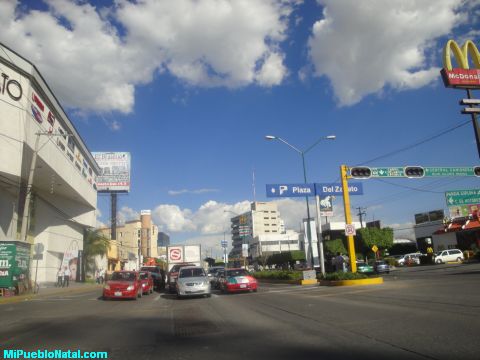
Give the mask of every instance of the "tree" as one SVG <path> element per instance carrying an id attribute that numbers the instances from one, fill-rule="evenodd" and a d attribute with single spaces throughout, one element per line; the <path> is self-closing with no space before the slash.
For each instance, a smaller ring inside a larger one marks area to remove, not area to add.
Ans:
<path id="1" fill-rule="evenodd" d="M 375 245 L 380 249 L 390 249 L 393 245 L 393 229 L 389 228 L 377 229 L 379 228 L 362 228 L 357 231 L 357 243 L 363 248 L 363 252 L 366 253 L 373 250 L 370 249 Z"/>
<path id="2" fill-rule="evenodd" d="M 346 254 L 347 252 L 346 248 L 342 239 L 336 239 L 332 240 L 329 240 L 324 242 L 325 248 L 327 253 L 329 253 L 335 255 L 338 253 Z"/>
<path id="3" fill-rule="evenodd" d="M 209 267 L 210 267 L 214 266 L 216 261 L 215 259 L 210 257 L 207 257 L 203 260 L 206 262 L 207 262 Z"/>
<path id="4" fill-rule="evenodd" d="M 100 230 L 96 229 L 86 229 L 84 233 L 84 248 L 83 246 L 84 264 L 85 272 L 92 271 L 94 267 L 94 258 L 99 255 L 102 256 L 106 255 L 110 247 L 110 241 Z"/>

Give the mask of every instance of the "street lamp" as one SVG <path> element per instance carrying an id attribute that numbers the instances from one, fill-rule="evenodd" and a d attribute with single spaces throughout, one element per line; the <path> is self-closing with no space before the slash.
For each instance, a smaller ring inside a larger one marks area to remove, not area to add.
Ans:
<path id="1" fill-rule="evenodd" d="M 285 144 L 294 150 L 301 155 L 302 161 L 304 179 L 304 183 L 307 184 L 307 180 L 305 159 L 305 155 L 319 143 L 324 140 L 335 140 L 337 136 L 333 135 L 324 136 L 320 138 L 310 146 L 303 151 L 292 145 L 285 140 L 277 136 L 270 135 L 266 135 L 265 138 L 267 140 L 277 140 Z M 310 255 L 310 260 L 312 268 L 314 267 L 314 259 L 313 254 L 311 234 L 310 223 L 310 216 L 309 203 L 308 196 L 306 196 L 307 218 L 307 236 Z M 323 247 L 321 250 L 321 266 L 323 270 Z"/>

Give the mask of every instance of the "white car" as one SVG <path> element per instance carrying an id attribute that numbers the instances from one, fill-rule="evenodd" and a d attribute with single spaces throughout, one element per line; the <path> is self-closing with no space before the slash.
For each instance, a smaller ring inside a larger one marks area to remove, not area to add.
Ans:
<path id="1" fill-rule="evenodd" d="M 422 254 L 420 253 L 409 253 L 411 254 L 406 254 L 396 259 L 396 265 L 399 266 L 403 266 L 407 264 L 414 264 L 419 265 L 420 263 L 420 256 L 422 256 Z"/>
<path id="2" fill-rule="evenodd" d="M 464 261 L 464 255 L 462 251 L 458 249 L 448 249 L 450 250 L 446 250 L 442 251 L 435 255 L 434 260 L 435 263 L 438 264 L 449 262 L 456 262 L 460 263 Z"/>
<path id="3" fill-rule="evenodd" d="M 211 289 L 210 280 L 207 275 L 203 268 L 196 266 L 188 266 L 180 268 L 177 279 L 176 283 L 177 297 L 196 296 L 202 296 L 211 297 Z"/>

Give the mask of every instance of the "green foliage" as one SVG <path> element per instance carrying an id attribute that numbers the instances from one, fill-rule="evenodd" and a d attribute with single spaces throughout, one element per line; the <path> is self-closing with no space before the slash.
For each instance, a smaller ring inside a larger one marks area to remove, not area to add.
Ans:
<path id="1" fill-rule="evenodd" d="M 357 240 L 360 241 L 361 245 L 364 249 L 371 249 L 375 245 L 380 249 L 390 249 L 393 245 L 393 229 L 389 228 L 377 229 L 379 228 L 362 228 L 357 231 Z"/>
<path id="2" fill-rule="evenodd" d="M 386 257 L 383 259 L 388 265 L 392 266 L 395 266 L 395 258 L 391 257 Z"/>
<path id="3" fill-rule="evenodd" d="M 257 279 L 265 279 L 286 280 L 300 280 L 303 278 L 303 274 L 301 271 L 283 270 L 266 270 L 264 271 L 260 271 L 252 273 L 252 276 L 256 278 Z"/>
<path id="4" fill-rule="evenodd" d="M 334 281 L 345 280 L 352 280 L 365 279 L 369 277 L 365 274 L 360 273 L 344 272 L 336 272 L 332 273 L 328 273 L 323 276 L 320 274 L 318 278 L 320 280 Z"/>
<path id="5" fill-rule="evenodd" d="M 295 251 L 285 252 L 273 254 L 269 256 L 266 262 L 269 265 L 278 265 L 290 263 L 293 263 L 297 261 L 304 261 L 305 259 L 305 253 L 302 251 L 297 250 Z"/>
<path id="6" fill-rule="evenodd" d="M 102 256 L 106 255 L 110 247 L 110 241 L 100 230 L 96 229 L 86 229 L 84 233 L 84 243 L 83 250 L 85 265 L 85 270 L 88 271 L 92 270 L 95 256 L 99 255 Z"/>
<path id="7" fill-rule="evenodd" d="M 326 251 L 333 254 L 337 254 L 339 252 L 343 254 L 347 253 L 347 251 L 342 239 L 336 239 L 332 240 L 329 240 L 324 242 L 324 244 Z"/>

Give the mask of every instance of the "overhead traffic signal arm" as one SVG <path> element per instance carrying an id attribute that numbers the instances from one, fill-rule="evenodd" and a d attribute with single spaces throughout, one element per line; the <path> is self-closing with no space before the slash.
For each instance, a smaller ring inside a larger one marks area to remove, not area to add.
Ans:
<path id="1" fill-rule="evenodd" d="M 349 174 L 351 178 L 360 179 L 367 179 L 371 177 L 372 173 L 371 169 L 368 167 L 351 167 L 350 169 L 349 167 L 350 173 L 351 174 Z"/>
<path id="2" fill-rule="evenodd" d="M 406 166 L 404 170 L 404 174 L 406 177 L 413 178 L 417 178 L 424 177 L 425 173 L 424 168 L 420 166 Z"/>

